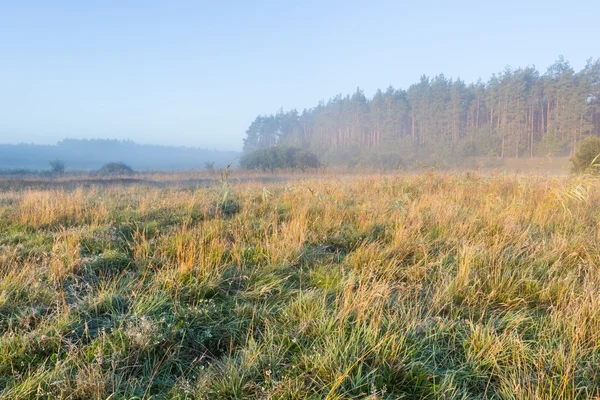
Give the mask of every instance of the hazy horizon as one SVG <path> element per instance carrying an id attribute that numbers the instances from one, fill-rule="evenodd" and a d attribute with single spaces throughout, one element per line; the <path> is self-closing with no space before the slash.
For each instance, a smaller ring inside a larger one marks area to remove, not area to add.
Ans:
<path id="1" fill-rule="evenodd" d="M 5 145 L 10 145 L 43 146 L 58 146 L 61 142 L 74 140 L 77 141 L 102 141 L 111 142 L 115 141 L 124 142 L 130 142 L 136 145 L 145 146 L 171 147 L 176 148 L 197 149 L 227 152 L 240 152 L 240 150 L 215 148 L 207 146 L 170 144 L 168 143 L 160 144 L 162 143 L 149 143 L 130 139 L 126 137 L 114 137 L 107 136 L 103 137 L 80 137 L 82 138 L 66 137 L 45 143 L 26 141 L 0 142 L 0 146 Z"/>
<path id="2" fill-rule="evenodd" d="M 599 30 L 594 20 L 600 12 L 600 4 L 587 0 L 565 10 L 559 2 L 504 2 L 502 9 L 478 2 L 411 4 L 381 3 L 375 10 L 360 2 L 308 2 L 293 5 L 270 2 L 243 5 L 184 2 L 173 5 L 155 1 L 145 2 L 143 8 L 117 3 L 92 4 L 69 1 L 46 2 L 34 1 L 0 6 L 0 22 L 0 143 L 54 144 L 63 139 L 127 139 L 139 143 L 240 151 L 246 129 L 258 114 L 269 114 L 278 109 L 307 109 L 338 94 L 353 93 L 359 86 L 368 97 L 389 86 L 406 89 L 424 74 L 430 76 L 441 74 L 471 82 L 487 79 L 507 65 L 515 68 L 534 65 L 542 72 L 562 54 L 578 71 L 590 57 L 598 57 L 595 41 Z"/>

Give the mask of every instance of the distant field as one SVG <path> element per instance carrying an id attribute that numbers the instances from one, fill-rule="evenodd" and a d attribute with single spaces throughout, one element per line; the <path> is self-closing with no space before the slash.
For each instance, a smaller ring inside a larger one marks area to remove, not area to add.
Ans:
<path id="1" fill-rule="evenodd" d="M 600 396 L 600 181 L 590 178 L 504 174 L 484 172 L 335 176 L 328 174 L 246 179 L 189 178 L 145 177 L 132 181 L 97 182 L 74 179 L 0 180 L 0 395 L 1 399 L 207 398 L 455 399 L 586 399 Z M 210 179 L 189 184 L 189 179 Z"/>
<path id="2" fill-rule="evenodd" d="M 400 173 L 415 174 L 436 171 L 444 173 L 478 172 L 486 175 L 503 174 L 558 176 L 569 176 L 570 162 L 568 157 L 507 159 L 502 160 L 488 157 L 474 157 L 466 161 L 458 162 L 459 166 L 440 163 L 429 164 L 425 163 L 407 165 L 399 170 L 375 170 L 363 167 L 357 169 L 340 166 L 326 166 L 310 172 L 288 171 L 276 173 L 265 171 L 246 171 L 234 168 L 234 172 L 230 179 L 231 183 L 252 183 L 271 184 L 310 179 L 329 179 L 352 180 L 359 176 L 367 176 L 378 175 L 393 176 Z M 139 185 L 166 188 L 188 187 L 193 188 L 209 187 L 221 182 L 224 169 L 219 169 L 211 172 L 204 170 L 174 171 L 137 171 L 134 175 L 114 176 L 101 176 L 89 171 L 69 171 L 64 176 L 50 177 L 48 171 L 4 170 L 0 169 L 0 190 L 47 189 L 67 189 L 114 186 L 116 185 L 133 186 Z"/>

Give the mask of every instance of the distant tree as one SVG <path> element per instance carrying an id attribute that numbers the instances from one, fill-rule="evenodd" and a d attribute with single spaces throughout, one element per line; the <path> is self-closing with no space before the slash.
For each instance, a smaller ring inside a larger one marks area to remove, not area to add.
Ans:
<path id="1" fill-rule="evenodd" d="M 279 169 L 298 169 L 303 170 L 320 167 L 321 163 L 316 155 L 308 151 L 296 147 L 282 146 L 277 146 L 269 148 L 256 150 L 242 157 L 240 161 L 240 167 L 244 169 L 253 170 L 269 170 L 271 171 Z"/>
<path id="2" fill-rule="evenodd" d="M 213 161 L 207 161 L 204 163 L 204 167 L 207 171 L 211 172 L 215 170 L 215 162 Z"/>
<path id="3" fill-rule="evenodd" d="M 122 162 L 112 162 L 104 165 L 101 169 L 97 171 L 97 174 L 103 176 L 112 176 L 127 175 L 131 175 L 135 172 L 130 166 Z"/>
<path id="4" fill-rule="evenodd" d="M 65 173 L 66 167 L 65 163 L 63 161 L 56 159 L 58 160 L 49 161 L 50 169 L 51 174 L 55 176 L 61 176 Z"/>
<path id="5" fill-rule="evenodd" d="M 572 165 L 572 172 L 577 173 L 591 172 L 596 174 L 600 173 L 600 138 L 596 137 L 588 137 L 580 143 L 579 147 L 571 159 Z"/>

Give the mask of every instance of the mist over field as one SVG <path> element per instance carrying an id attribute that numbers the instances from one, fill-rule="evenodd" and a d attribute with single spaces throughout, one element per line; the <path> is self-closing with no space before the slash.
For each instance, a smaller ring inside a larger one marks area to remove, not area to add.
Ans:
<path id="1" fill-rule="evenodd" d="M 300 112 L 295 109 L 257 116 L 245 131 L 245 137 L 239 145 L 245 155 L 257 150 L 286 146 L 296 147 L 313 153 L 323 166 L 336 167 L 396 170 L 421 164 L 443 168 L 503 167 L 519 159 L 565 159 L 573 155 L 580 143 L 588 136 L 600 136 L 600 59 L 589 59 L 583 69 L 576 71 L 562 56 L 542 74 L 534 67 L 512 69 L 508 67 L 484 81 L 469 83 L 439 74 L 432 78 L 423 75 L 419 81 L 402 90 L 389 86 L 385 91 L 379 90 L 369 99 L 359 87 L 352 95 L 338 95 Z M 241 153 L 206 149 L 136 144 L 127 140 L 71 140 L 59 141 L 56 146 L 16 145 L 0 145 L 0 169 L 43 169 L 49 160 L 59 159 L 65 163 L 68 169 L 83 170 L 97 169 L 106 162 L 121 161 L 143 170 L 178 170 L 203 168 L 208 163 L 214 167 L 223 167 L 237 160 Z M 547 162 L 533 162 L 541 172 Z"/>
<path id="2" fill-rule="evenodd" d="M 213 163 L 215 167 L 223 167 L 235 160 L 239 153 L 231 151 L 225 151 L 191 148 L 136 144 L 131 141 L 107 140 L 64 140 L 54 145 L 19 144 L 15 145 L 0 144 L 0 170 L 22 169 L 31 170 L 45 170 L 49 168 L 48 161 L 59 160 L 63 162 L 68 170 L 95 170 L 110 162 L 119 161 L 129 164 L 135 169 L 144 170 L 185 170 L 205 168 L 206 163 Z"/>
<path id="3" fill-rule="evenodd" d="M 505 0 L 500 4 L 467 0 L 448 2 L 328 0 L 235 2 L 185 1 L 102 2 L 63 0 L 0 2 L 0 400 L 193 400 L 318 400 L 484 400 L 600 400 L 600 24 L 600 1 L 590 0 L 560 4 L 539 0 Z"/>
<path id="4" fill-rule="evenodd" d="M 576 72 L 562 56 L 542 74 L 534 67 L 512 69 L 509 67 L 485 81 L 471 83 L 438 75 L 432 78 L 423 75 L 419 82 L 411 85 L 406 89 L 395 89 L 391 86 L 368 99 L 360 88 L 350 95 L 338 95 L 301 112 L 294 110 L 258 116 L 246 131 L 244 152 L 284 144 L 297 146 L 308 149 L 331 163 L 395 168 L 406 163 L 422 162 L 458 165 L 472 158 L 505 159 L 568 156 L 573 154 L 582 140 L 588 136 L 600 136 L 600 59 L 590 59 L 582 70 Z"/>

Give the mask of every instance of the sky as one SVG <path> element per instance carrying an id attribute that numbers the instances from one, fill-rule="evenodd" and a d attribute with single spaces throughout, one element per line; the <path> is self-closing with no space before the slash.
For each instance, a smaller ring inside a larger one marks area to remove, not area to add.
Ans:
<path id="1" fill-rule="evenodd" d="M 240 151 L 245 130 L 257 115 L 295 108 L 301 111 L 338 94 L 353 93 L 359 86 L 369 97 L 379 88 L 393 87 L 406 89 L 423 75 L 443 75 L 472 82 L 481 77 L 484 81 L 507 66 L 520 67 L 535 65 L 542 73 L 562 54 L 576 70 L 583 68 L 587 59 L 600 57 L 600 1 L 508 0 L 500 2 L 474 1 L 311 1 L 210 1 L 156 0 L 53 1 L 0 0 L 0 143 L 28 143 L 53 144 L 64 138 L 108 138 L 129 139 L 139 143 L 189 146 Z"/>

